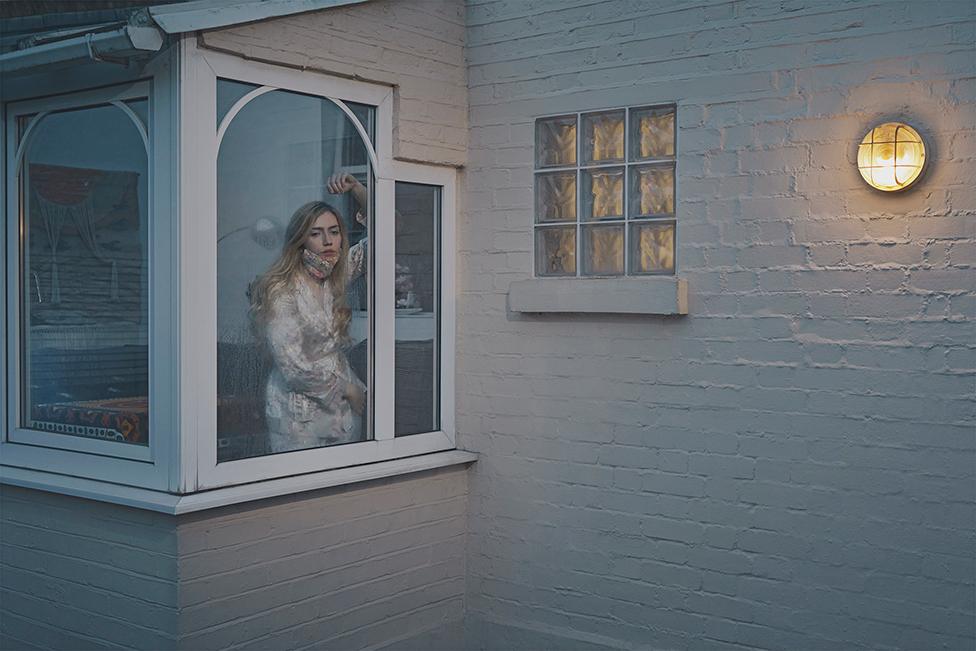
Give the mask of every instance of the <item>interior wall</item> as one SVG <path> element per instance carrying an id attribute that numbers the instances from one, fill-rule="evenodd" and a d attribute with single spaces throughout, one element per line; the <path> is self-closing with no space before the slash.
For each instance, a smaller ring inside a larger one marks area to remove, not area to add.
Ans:
<path id="1" fill-rule="evenodd" d="M 469 0 L 467 45 L 471 134 L 465 210 L 459 226 L 458 444 L 481 455 L 472 472 L 467 596 L 471 615 L 609 645 L 663 648 L 968 648 L 974 639 L 974 417 L 976 202 L 971 180 L 976 148 L 976 67 L 973 2 L 831 1 L 594 2 Z M 677 318 L 515 314 L 506 310 L 509 283 L 532 277 L 534 117 L 571 112 L 672 102 L 678 103 L 677 275 L 689 283 L 690 315 Z M 865 186 L 856 169 L 856 146 L 871 125 L 896 116 L 916 126 L 930 143 L 931 166 L 916 190 L 884 195 Z"/>

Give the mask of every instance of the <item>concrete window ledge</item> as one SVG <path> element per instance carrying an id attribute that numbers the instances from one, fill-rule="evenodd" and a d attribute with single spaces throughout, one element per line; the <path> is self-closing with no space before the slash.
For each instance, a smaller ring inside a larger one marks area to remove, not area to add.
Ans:
<path id="1" fill-rule="evenodd" d="M 674 276 L 654 276 L 634 278 L 537 278 L 510 283 L 508 296 L 508 303 L 510 311 L 525 313 L 584 313 L 607 314 L 683 315 L 688 313 L 687 281 Z"/>

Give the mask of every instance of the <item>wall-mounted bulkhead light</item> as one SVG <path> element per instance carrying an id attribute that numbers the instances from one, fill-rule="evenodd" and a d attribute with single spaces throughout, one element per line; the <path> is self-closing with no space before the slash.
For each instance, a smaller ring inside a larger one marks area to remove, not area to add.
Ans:
<path id="1" fill-rule="evenodd" d="M 890 192 L 905 190 L 919 179 L 925 167 L 926 161 L 925 144 L 918 132 L 907 124 L 896 122 L 887 122 L 873 127 L 863 138 L 858 148 L 858 167 L 861 175 L 869 185 L 881 191 Z"/>

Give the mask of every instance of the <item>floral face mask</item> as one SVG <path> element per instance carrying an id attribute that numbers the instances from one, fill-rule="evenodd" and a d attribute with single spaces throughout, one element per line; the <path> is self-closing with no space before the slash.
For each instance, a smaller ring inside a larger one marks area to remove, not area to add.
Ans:
<path id="1" fill-rule="evenodd" d="M 334 268 L 335 263 L 326 258 L 307 249 L 303 249 L 302 258 L 306 270 L 312 277 L 321 282 L 328 278 Z"/>

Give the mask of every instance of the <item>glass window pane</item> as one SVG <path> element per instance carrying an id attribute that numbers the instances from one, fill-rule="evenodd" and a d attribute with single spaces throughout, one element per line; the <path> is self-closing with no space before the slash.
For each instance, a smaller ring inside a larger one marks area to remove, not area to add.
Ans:
<path id="1" fill-rule="evenodd" d="M 674 214 L 674 171 L 673 164 L 650 166 L 635 166 L 630 168 L 630 217 L 640 217 L 670 215 Z"/>
<path id="2" fill-rule="evenodd" d="M 634 161 L 675 156 L 674 144 L 675 118 L 674 108 L 668 108 L 651 108 L 631 109 L 630 114 L 630 159 Z"/>
<path id="3" fill-rule="evenodd" d="M 143 128 L 148 130 L 149 120 L 149 104 L 148 99 L 143 98 L 143 99 L 130 100 L 124 103 L 137 115 L 137 117 L 141 120 Z"/>
<path id="4" fill-rule="evenodd" d="M 375 112 L 372 106 L 351 102 L 345 102 L 347 106 L 362 124 L 366 131 L 370 142 L 375 144 Z M 365 154 L 365 147 L 361 150 Z"/>
<path id="5" fill-rule="evenodd" d="M 624 271 L 624 225 L 606 225 L 600 226 L 586 225 L 582 227 L 583 244 L 582 269 L 582 275 L 622 275 Z"/>
<path id="6" fill-rule="evenodd" d="M 364 276 L 369 266 L 364 221 L 369 209 L 371 172 L 366 164 L 362 140 L 345 114 L 330 100 L 277 89 L 254 99 L 237 114 L 226 131 L 217 160 L 217 298 L 218 462 L 267 454 L 361 441 L 367 439 L 368 295 Z"/>
<path id="7" fill-rule="evenodd" d="M 131 117 L 115 105 L 104 105 L 53 113 L 43 118 L 33 131 L 21 166 L 20 200 L 24 213 L 21 269 L 23 334 L 21 427 L 145 446 L 149 441 L 148 332 L 148 161 L 145 145 Z"/>
<path id="8" fill-rule="evenodd" d="M 583 221 L 610 219 L 622 219 L 624 215 L 624 168 L 609 168 L 603 169 L 583 170 L 581 175 L 582 191 L 582 199 L 581 204 Z"/>
<path id="9" fill-rule="evenodd" d="M 536 222 L 576 221 L 576 171 L 536 174 Z"/>
<path id="10" fill-rule="evenodd" d="M 624 110 L 587 114 L 583 115 L 583 156 L 584 164 L 603 163 L 615 163 L 624 161 Z"/>
<path id="11" fill-rule="evenodd" d="M 550 167 L 576 165 L 576 116 L 567 116 L 554 118 L 540 119 L 536 121 L 536 167 Z"/>
<path id="12" fill-rule="evenodd" d="M 218 78 L 216 85 L 216 114 L 218 127 L 235 103 L 248 93 L 258 88 L 258 85 L 226 79 Z"/>
<path id="13" fill-rule="evenodd" d="M 570 227 L 540 227 L 536 229 L 536 271 L 538 276 L 563 276 L 576 274 L 576 226 Z"/>
<path id="14" fill-rule="evenodd" d="M 439 376 L 440 270 L 437 256 L 440 224 L 440 187 L 398 182 L 396 186 L 395 301 L 395 435 L 399 436 L 436 431 L 439 427 Z"/>
<path id="15" fill-rule="evenodd" d="M 674 223 L 638 222 L 630 225 L 631 230 L 630 239 L 631 246 L 630 265 L 630 273 L 674 273 Z"/>

